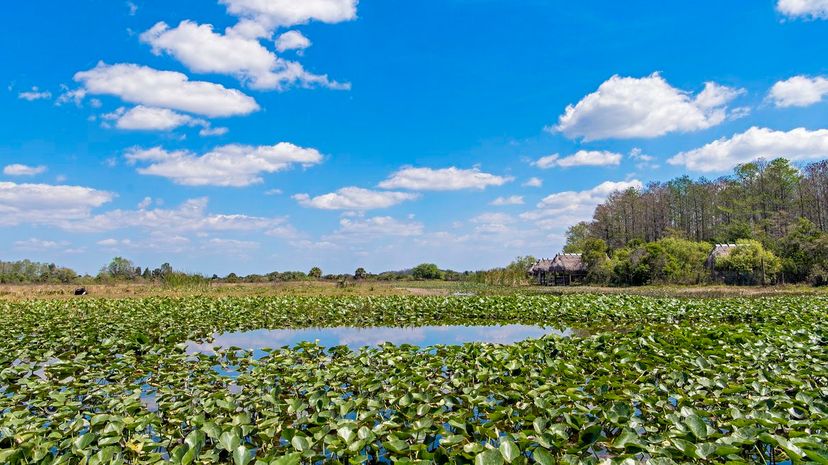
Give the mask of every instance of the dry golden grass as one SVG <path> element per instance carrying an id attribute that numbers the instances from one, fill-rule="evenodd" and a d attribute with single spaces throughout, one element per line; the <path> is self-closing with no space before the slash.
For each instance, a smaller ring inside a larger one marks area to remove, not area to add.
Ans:
<path id="1" fill-rule="evenodd" d="M 721 285 L 693 286 L 598 287 L 594 286 L 552 287 L 527 286 L 511 287 L 486 286 L 474 283 L 406 281 L 382 282 L 371 281 L 351 282 L 344 287 L 334 282 L 320 281 L 300 281 L 296 282 L 265 283 L 213 284 L 203 287 L 170 287 L 149 283 L 126 283 L 85 285 L 89 297 L 118 299 L 123 298 L 138 298 L 156 296 L 179 297 L 196 295 L 217 297 L 234 296 L 268 296 L 291 295 L 320 296 L 380 296 L 395 295 L 446 296 L 457 294 L 509 294 L 513 293 L 548 294 L 589 293 L 606 294 L 633 294 L 653 296 L 699 298 L 776 296 L 825 294 L 828 289 L 797 285 L 758 287 L 725 286 Z M 38 299 L 63 299 L 76 298 L 73 294 L 78 285 L 0 285 L 0 299 L 13 300 Z"/>

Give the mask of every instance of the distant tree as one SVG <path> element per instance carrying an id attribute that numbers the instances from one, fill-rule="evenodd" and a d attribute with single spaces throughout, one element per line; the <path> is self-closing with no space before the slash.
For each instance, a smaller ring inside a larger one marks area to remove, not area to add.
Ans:
<path id="1" fill-rule="evenodd" d="M 102 274 L 105 274 L 112 278 L 116 279 L 129 280 L 135 278 L 136 274 L 136 266 L 128 259 L 121 257 L 114 257 L 106 267 L 102 270 Z"/>
<path id="2" fill-rule="evenodd" d="M 368 273 L 367 272 L 363 267 L 360 267 L 355 270 L 354 277 L 356 280 L 360 280 L 364 279 L 368 277 Z"/>
<path id="3" fill-rule="evenodd" d="M 585 243 L 590 237 L 589 223 L 583 221 L 569 227 L 566 233 L 566 243 L 563 249 L 565 253 L 578 253 L 583 252 Z"/>
<path id="4" fill-rule="evenodd" d="M 816 267 L 825 268 L 828 263 L 828 234 L 821 232 L 814 223 L 804 218 L 800 218 L 794 226 L 779 242 L 777 250 L 782 262 L 785 279 L 791 281 L 803 281 L 810 276 Z M 821 274 L 822 270 L 817 270 L 817 275 Z"/>
<path id="5" fill-rule="evenodd" d="M 412 269 L 412 275 L 415 279 L 422 280 L 435 280 L 442 279 L 443 274 L 439 268 L 436 264 L 426 263 L 421 264 Z"/>
<path id="6" fill-rule="evenodd" d="M 314 268 L 311 268 L 307 275 L 311 278 L 316 279 L 320 279 L 322 276 L 322 272 L 321 268 L 317 267 L 312 267 Z"/>
<path id="7" fill-rule="evenodd" d="M 593 239 L 584 240 L 582 254 L 582 259 L 587 268 L 587 277 L 591 282 L 604 283 L 608 281 L 610 277 L 609 262 L 607 255 L 608 249 L 606 242 L 601 239 Z"/>
<path id="8" fill-rule="evenodd" d="M 232 272 L 226 276 L 225 281 L 229 283 L 235 283 L 239 281 L 239 279 L 237 275 L 234 273 Z"/>
<path id="9" fill-rule="evenodd" d="M 165 262 L 159 267 L 161 277 L 171 274 L 174 272 L 173 268 L 170 264 Z"/>

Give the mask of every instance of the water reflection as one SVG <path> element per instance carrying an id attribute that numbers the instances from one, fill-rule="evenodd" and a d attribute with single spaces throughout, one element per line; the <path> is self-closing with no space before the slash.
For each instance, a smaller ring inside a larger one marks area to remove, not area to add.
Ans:
<path id="1" fill-rule="evenodd" d="M 531 338 L 536 338 L 549 334 L 565 337 L 570 337 L 574 333 L 568 328 L 563 330 L 546 327 L 517 324 L 497 326 L 434 326 L 412 327 L 379 327 L 359 328 L 349 327 L 261 330 L 214 334 L 212 342 L 200 343 L 189 342 L 188 349 L 192 352 L 210 353 L 217 347 L 236 347 L 253 350 L 264 348 L 276 348 L 286 346 L 293 346 L 303 341 L 316 342 L 325 347 L 345 345 L 355 350 L 365 346 L 377 346 L 387 341 L 396 345 L 409 344 L 424 347 L 440 344 L 449 345 L 458 345 L 470 342 L 483 342 L 507 344 Z"/>

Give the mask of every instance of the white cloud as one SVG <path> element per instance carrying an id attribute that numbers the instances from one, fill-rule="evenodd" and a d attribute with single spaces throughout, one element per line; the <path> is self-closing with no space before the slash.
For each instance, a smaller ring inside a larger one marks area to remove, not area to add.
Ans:
<path id="1" fill-rule="evenodd" d="M 204 137 L 211 136 L 219 136 L 224 135 L 230 130 L 226 127 L 212 127 L 206 126 L 199 131 L 199 135 Z"/>
<path id="2" fill-rule="evenodd" d="M 137 170 L 141 174 L 165 177 L 178 184 L 194 186 L 208 185 L 240 187 L 262 182 L 261 174 L 286 170 L 294 165 L 309 166 L 321 163 L 323 156 L 314 148 L 304 148 L 285 142 L 270 146 L 250 146 L 233 144 L 217 147 L 201 156 L 185 150 L 169 152 L 159 147 L 144 149 L 135 148 L 128 151 L 126 157 L 130 163 L 147 162 L 150 164 Z"/>
<path id="3" fill-rule="evenodd" d="M 828 79 L 824 77 L 809 77 L 800 75 L 792 77 L 786 80 L 776 82 L 770 90 L 768 97 L 778 107 L 802 107 L 821 102 L 823 98 L 828 94 Z"/>
<path id="4" fill-rule="evenodd" d="M 201 81 L 191 81 L 182 73 L 170 71 L 162 71 L 147 67 L 133 64 L 122 64 L 108 65 L 102 62 L 93 69 L 76 73 L 74 79 L 84 85 L 84 91 L 94 94 L 114 95 L 125 101 L 147 106 L 165 108 L 213 117 L 245 115 L 258 110 L 259 106 L 253 98 L 235 89 L 228 89 L 218 84 Z"/>
<path id="5" fill-rule="evenodd" d="M 320 86 L 338 89 L 348 89 L 348 85 L 329 80 L 327 76 L 312 74 L 305 70 L 301 64 L 280 58 L 263 46 L 257 39 L 244 37 L 236 34 L 220 34 L 213 31 L 212 25 L 206 24 L 200 25 L 185 19 L 177 27 L 171 28 L 164 22 L 158 23 L 140 36 L 142 41 L 151 45 L 154 53 L 159 54 L 165 52 L 175 57 L 192 71 L 200 73 L 214 73 L 232 75 L 256 89 L 282 89 L 290 85 L 300 85 L 306 87 Z"/>
<path id="6" fill-rule="evenodd" d="M 689 132 L 708 128 L 720 124 L 728 117 L 726 105 L 745 91 L 724 86 L 711 82 L 706 83 L 703 91 L 694 96 L 689 93 L 673 87 L 656 72 L 649 76 L 640 78 L 614 76 L 600 85 L 597 91 L 588 95 L 575 105 L 569 105 L 553 130 L 561 132 L 571 138 L 583 137 L 586 141 L 613 138 L 652 138 L 671 132 Z"/>
<path id="7" fill-rule="evenodd" d="M 210 122 L 200 118 L 194 118 L 188 115 L 164 108 L 147 107 L 140 105 L 128 110 L 122 107 L 101 116 L 103 127 L 110 127 L 109 121 L 115 121 L 115 127 L 124 130 L 155 131 L 169 131 L 183 126 L 200 127 L 199 136 L 209 136 L 222 135 L 228 132 L 227 127 L 212 127 Z"/>
<path id="8" fill-rule="evenodd" d="M 453 190 L 474 189 L 482 190 L 489 186 L 500 186 L 511 181 L 511 177 L 504 177 L 482 172 L 478 168 L 468 169 L 459 169 L 455 167 L 440 169 L 408 167 L 404 167 L 391 175 L 388 179 L 380 183 L 379 187 L 386 189 L 394 189 L 398 188 L 416 190 L 449 191 Z"/>
<path id="9" fill-rule="evenodd" d="M 280 35 L 276 40 L 275 44 L 277 51 L 282 52 L 289 50 L 304 50 L 312 45 L 310 40 L 299 31 L 295 30 L 290 30 Z"/>
<path id="10" fill-rule="evenodd" d="M 640 170 L 652 170 L 657 169 L 660 167 L 655 161 L 655 157 L 643 153 L 643 152 L 640 148 L 636 147 L 631 150 L 628 157 L 636 161 L 636 168 Z"/>
<path id="11" fill-rule="evenodd" d="M 811 19 L 828 19 L 828 0 L 778 0 L 777 6 L 777 10 L 789 17 L 799 17 Z"/>
<path id="12" fill-rule="evenodd" d="M 184 125 L 202 124 L 209 125 L 206 121 L 193 118 L 187 115 L 164 108 L 147 107 L 140 105 L 128 110 L 122 107 L 111 113 L 106 114 L 101 117 L 105 120 L 116 121 L 115 126 L 120 129 L 131 130 L 147 130 L 168 131 Z"/>
<path id="13" fill-rule="evenodd" d="M 727 138 L 722 138 L 707 144 L 700 148 L 679 153 L 667 161 L 673 165 L 682 165 L 691 170 L 705 172 L 724 171 L 742 163 L 749 162 L 759 158 L 771 158 L 784 157 L 793 161 L 815 160 L 828 157 L 828 129 L 810 130 L 803 128 L 798 128 L 788 131 L 777 131 L 765 128 L 752 127 L 746 131 Z"/>
<path id="14" fill-rule="evenodd" d="M 50 240 L 45 240 L 33 238 L 25 240 L 14 241 L 14 248 L 18 250 L 33 251 L 39 251 L 52 250 L 69 246 L 69 242 L 63 241 L 58 242 Z"/>
<path id="15" fill-rule="evenodd" d="M 126 249 L 144 251 L 148 250 L 159 251 L 174 253 L 181 253 L 190 249 L 191 240 L 185 236 L 158 231 L 151 231 L 148 238 L 135 239 L 125 238 L 121 239 L 111 238 L 104 239 L 96 242 L 98 246 L 108 249 L 112 251 L 117 251 Z"/>
<path id="16" fill-rule="evenodd" d="M 474 232 L 480 234 L 504 234 L 509 232 L 513 229 L 509 226 L 516 222 L 516 219 L 510 215 L 503 213 L 483 213 L 471 219 L 470 221 L 475 224 Z"/>
<path id="17" fill-rule="evenodd" d="M 364 241 L 379 237 L 389 236 L 406 237 L 422 235 L 424 227 L 421 223 L 413 221 L 409 222 L 401 221 L 388 216 L 382 216 L 363 219 L 359 219 L 341 218 L 339 229 L 331 236 L 322 239 L 325 242 L 337 242 L 337 240 L 344 240 Z"/>
<path id="18" fill-rule="evenodd" d="M 542 169 L 547 169 L 553 167 L 561 167 L 566 168 L 580 166 L 615 166 L 619 165 L 622 158 L 621 154 L 605 151 L 578 150 L 576 153 L 566 157 L 561 157 L 557 154 L 546 156 L 534 161 L 532 164 Z"/>
<path id="19" fill-rule="evenodd" d="M 44 166 L 30 166 L 22 164 L 11 164 L 4 167 L 3 174 L 10 176 L 32 176 L 44 173 L 48 169 Z"/>
<path id="20" fill-rule="evenodd" d="M 542 187 L 544 181 L 537 177 L 532 177 L 527 180 L 527 181 L 523 183 L 523 186 L 528 187 Z"/>
<path id="21" fill-rule="evenodd" d="M 266 231 L 272 228 L 288 226 L 287 219 L 282 217 L 269 218 L 235 214 L 215 214 L 207 212 L 208 198 L 189 199 L 177 208 L 167 209 L 162 208 L 130 210 L 113 210 L 78 220 L 65 222 L 60 225 L 64 229 L 80 232 L 99 232 L 123 229 L 134 229 L 138 228 L 152 231 L 182 233 L 232 231 Z"/>
<path id="22" fill-rule="evenodd" d="M 269 31 L 279 27 L 285 27 L 315 21 L 327 23 L 337 23 L 356 19 L 356 9 L 358 0 L 305 0 L 301 1 L 289 0 L 219 0 L 226 5 L 229 13 L 260 26 L 264 30 Z M 240 29 L 257 30 L 252 25 L 242 24 Z"/>
<path id="23" fill-rule="evenodd" d="M 208 240 L 204 247 L 205 249 L 219 251 L 217 252 L 226 253 L 229 251 L 239 251 L 256 249 L 260 247 L 260 243 L 253 241 L 248 241 L 232 239 L 218 238 L 213 238 Z"/>
<path id="24" fill-rule="evenodd" d="M 69 221 L 87 218 L 93 208 L 97 208 L 113 199 L 115 194 L 86 187 L 42 184 L 19 184 L 11 182 L 0 182 L 0 225 L 7 226 L 14 226 L 22 223 L 39 224 L 57 224 Z"/>
<path id="25" fill-rule="evenodd" d="M 65 85 L 61 85 L 62 92 L 56 100 L 55 104 L 58 106 L 68 103 L 73 103 L 78 106 L 81 106 L 82 103 L 87 94 L 86 90 L 82 88 L 74 89 L 70 89 Z"/>
<path id="26" fill-rule="evenodd" d="M 126 3 L 128 8 L 129 14 L 130 16 L 134 16 L 137 12 L 138 11 L 138 7 L 135 3 L 131 1 L 127 1 Z"/>
<path id="27" fill-rule="evenodd" d="M 578 222 L 591 219 L 595 208 L 607 199 L 612 193 L 626 190 L 630 188 L 641 189 L 643 185 L 640 180 L 634 180 L 614 182 L 606 181 L 590 189 L 582 191 L 567 191 L 555 193 L 547 196 L 536 205 L 537 209 L 520 215 L 521 219 L 528 221 L 537 222 L 552 229 L 560 230 Z"/>
<path id="28" fill-rule="evenodd" d="M 18 93 L 18 98 L 30 101 L 43 100 L 47 100 L 52 98 L 51 92 L 47 91 L 40 91 L 38 87 L 32 87 L 31 91 L 26 91 Z"/>
<path id="29" fill-rule="evenodd" d="M 305 207 L 330 210 L 367 210 L 391 207 L 405 201 L 419 198 L 418 194 L 388 191 L 376 191 L 355 187 L 344 187 L 335 192 L 312 197 L 307 194 L 297 194 L 292 197 L 301 205 Z"/>
<path id="30" fill-rule="evenodd" d="M 524 200 L 523 196 L 515 195 L 505 197 L 498 197 L 489 204 L 495 206 L 520 205 L 524 204 Z"/>

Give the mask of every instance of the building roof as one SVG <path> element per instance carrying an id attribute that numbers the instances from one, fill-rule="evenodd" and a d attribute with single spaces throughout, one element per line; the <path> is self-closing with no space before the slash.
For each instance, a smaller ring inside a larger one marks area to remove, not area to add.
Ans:
<path id="1" fill-rule="evenodd" d="M 739 246 L 737 244 L 716 244 L 711 252 L 711 256 L 716 257 L 720 256 L 727 255 L 734 249 Z"/>
<path id="2" fill-rule="evenodd" d="M 532 265 L 529 269 L 529 273 L 546 272 L 550 271 L 552 263 L 552 259 L 543 258 L 536 261 L 536 263 Z"/>
<path id="3" fill-rule="evenodd" d="M 554 272 L 583 272 L 587 271 L 587 266 L 583 261 L 580 253 L 561 253 L 556 255 L 552 262 L 550 270 Z"/>
<path id="4" fill-rule="evenodd" d="M 708 257 L 707 261 L 707 265 L 711 267 L 715 266 L 716 259 L 720 257 L 729 255 L 733 250 L 739 246 L 738 244 L 716 244 Z"/>

